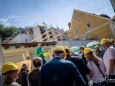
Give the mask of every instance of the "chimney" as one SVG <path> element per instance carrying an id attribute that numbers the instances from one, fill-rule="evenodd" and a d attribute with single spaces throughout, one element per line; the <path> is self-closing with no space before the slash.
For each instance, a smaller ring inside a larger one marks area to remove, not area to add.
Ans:
<path id="1" fill-rule="evenodd" d="M 70 29 L 71 23 L 69 21 L 68 24 L 69 29 Z"/>

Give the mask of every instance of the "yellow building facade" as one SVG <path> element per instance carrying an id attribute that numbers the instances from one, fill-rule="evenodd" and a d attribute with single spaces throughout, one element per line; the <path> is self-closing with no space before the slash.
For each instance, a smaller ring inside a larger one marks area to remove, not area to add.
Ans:
<path id="1" fill-rule="evenodd" d="M 105 37 L 106 38 L 114 38 L 113 33 L 112 35 L 112 31 L 110 26 L 111 22 L 111 19 L 102 17 L 97 15 L 84 12 L 76 10 L 74 10 L 71 22 L 70 30 L 69 34 L 70 38 L 75 39 L 82 39 L 80 40 L 87 39 L 100 39 Z"/>

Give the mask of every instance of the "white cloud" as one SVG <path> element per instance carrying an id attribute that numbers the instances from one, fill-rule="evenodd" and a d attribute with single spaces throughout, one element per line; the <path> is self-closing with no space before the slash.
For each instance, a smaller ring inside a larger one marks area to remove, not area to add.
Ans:
<path id="1" fill-rule="evenodd" d="M 0 24 L 2 24 L 6 26 L 10 26 L 11 25 L 9 21 L 9 20 L 14 19 L 20 18 L 20 16 L 10 16 L 6 18 L 1 18 L 0 20 Z"/>

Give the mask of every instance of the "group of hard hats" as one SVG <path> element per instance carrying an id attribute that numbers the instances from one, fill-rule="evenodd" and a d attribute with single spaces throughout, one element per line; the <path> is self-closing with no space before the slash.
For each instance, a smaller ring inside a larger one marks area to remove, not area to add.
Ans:
<path id="1" fill-rule="evenodd" d="M 108 42 L 109 43 L 115 42 L 115 40 L 113 39 L 109 39 L 103 38 L 100 43 L 102 44 L 100 45 L 102 45 Z"/>
<path id="2" fill-rule="evenodd" d="M 4 74 L 8 72 L 8 71 L 17 70 L 18 70 L 18 66 L 11 62 L 8 62 L 2 65 L 2 73 Z M 70 51 L 70 49 L 66 46 L 56 46 L 53 51 L 53 53 L 60 52 L 60 51 L 64 53 L 64 60 L 66 57 L 66 50 Z M 109 40 L 105 38 L 103 38 L 100 42 L 101 46 L 102 45 L 111 41 L 111 42 L 115 42 L 115 40 L 113 39 Z M 85 48 L 84 51 L 84 56 L 89 53 L 93 51 L 89 48 Z M 50 56 L 49 55 L 48 51 L 47 53 L 46 51 L 43 55 L 46 57 Z M 95 46 L 95 48 L 98 48 L 98 46 Z"/>
<path id="3" fill-rule="evenodd" d="M 106 43 L 115 42 L 115 40 L 114 39 L 108 40 L 110 39 L 103 38 L 102 40 L 101 38 L 100 44 L 102 45 Z M 85 55 L 89 53 L 93 51 L 89 48 L 85 48 L 84 51 L 84 56 L 87 56 Z M 97 46 L 97 45 L 93 47 L 95 48 L 100 48 Z"/>

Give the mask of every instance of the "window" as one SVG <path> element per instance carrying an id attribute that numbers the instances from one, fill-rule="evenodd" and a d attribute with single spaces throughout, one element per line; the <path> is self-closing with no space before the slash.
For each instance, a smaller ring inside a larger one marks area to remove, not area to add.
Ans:
<path id="1" fill-rule="evenodd" d="M 80 18 L 78 18 L 77 21 L 77 23 L 80 23 Z"/>
<path id="2" fill-rule="evenodd" d="M 87 23 L 87 27 L 90 28 L 91 27 L 90 23 Z"/>
<path id="3" fill-rule="evenodd" d="M 78 30 L 76 30 L 76 33 L 78 33 Z"/>

